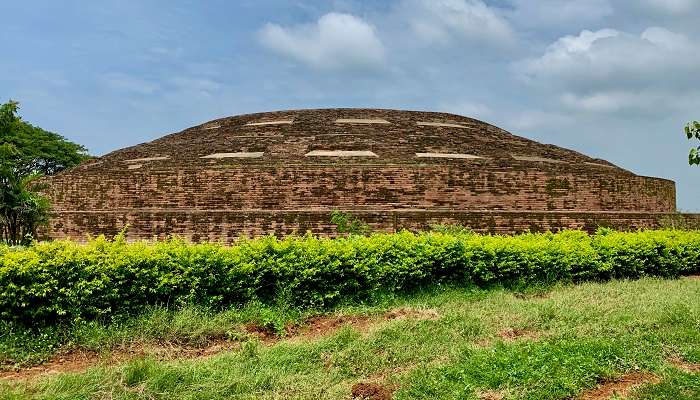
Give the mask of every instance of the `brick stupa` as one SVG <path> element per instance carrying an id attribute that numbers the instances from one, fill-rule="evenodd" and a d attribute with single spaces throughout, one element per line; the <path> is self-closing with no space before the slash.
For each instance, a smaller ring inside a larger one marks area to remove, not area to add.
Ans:
<path id="1" fill-rule="evenodd" d="M 629 229 L 657 227 L 663 219 L 676 214 L 675 184 L 669 180 L 635 175 L 608 162 L 556 146 L 537 143 L 475 119 L 443 113 L 364 109 L 328 109 L 260 113 L 219 119 L 136 146 L 121 149 L 48 179 L 54 214 L 45 235 L 55 238 L 85 239 L 86 234 L 114 234 L 129 224 L 128 237 L 151 239 L 175 234 L 196 241 L 230 241 L 242 236 L 311 232 L 332 235 L 336 229 L 330 222 L 331 210 L 347 211 L 367 222 L 375 230 L 423 229 L 436 224 L 461 224 L 478 231 L 501 233 L 554 230 L 568 228 L 593 230 L 600 226 Z"/>

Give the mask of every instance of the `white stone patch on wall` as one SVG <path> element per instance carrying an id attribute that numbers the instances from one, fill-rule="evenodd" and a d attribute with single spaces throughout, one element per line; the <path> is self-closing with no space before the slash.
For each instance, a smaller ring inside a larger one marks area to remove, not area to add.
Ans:
<path id="1" fill-rule="evenodd" d="M 270 138 L 274 137 L 277 138 L 277 137 L 281 138 L 285 136 L 281 133 L 277 132 L 271 132 L 267 131 L 269 132 L 261 132 L 249 134 L 239 135 L 226 135 L 227 138 Z"/>
<path id="2" fill-rule="evenodd" d="M 130 170 L 140 169 L 143 165 L 144 164 L 131 164 L 127 166 L 127 169 Z"/>
<path id="3" fill-rule="evenodd" d="M 275 125 L 279 125 L 292 124 L 294 120 L 276 120 L 278 121 L 257 122 L 250 122 L 245 124 L 245 126 L 260 126 Z"/>
<path id="4" fill-rule="evenodd" d="M 591 162 L 585 162 L 583 163 L 589 165 L 594 166 L 608 168 L 616 168 L 615 166 L 604 164 L 597 163 Z"/>
<path id="5" fill-rule="evenodd" d="M 101 160 L 99 161 L 90 161 L 85 163 L 81 165 L 81 168 L 86 169 L 88 169 L 99 165 L 105 162 Z"/>
<path id="6" fill-rule="evenodd" d="M 157 156 L 153 157 L 141 158 L 125 160 L 124 162 L 129 163 L 149 162 L 152 161 L 166 160 L 170 158 L 170 156 Z"/>
<path id="7" fill-rule="evenodd" d="M 524 156 L 510 154 L 515 159 L 520 161 L 539 162 L 560 163 L 566 163 L 564 162 L 566 161 L 549 158 L 534 156 Z"/>
<path id="8" fill-rule="evenodd" d="M 331 150 L 314 150 L 304 155 L 307 157 L 312 157 L 316 156 L 321 157 L 378 157 L 374 152 L 370 151 L 353 151 Z"/>
<path id="9" fill-rule="evenodd" d="M 451 153 L 416 153 L 416 158 L 435 158 L 458 159 L 484 159 L 485 157 L 478 156 L 469 154 Z"/>
<path id="10" fill-rule="evenodd" d="M 201 157 L 205 159 L 214 159 L 235 158 L 259 158 L 263 156 L 264 152 L 232 152 L 230 153 L 216 153 Z"/>
<path id="11" fill-rule="evenodd" d="M 338 124 L 390 124 L 390 122 L 384 119 L 336 119 L 335 123 Z"/>
<path id="12" fill-rule="evenodd" d="M 217 124 L 209 124 L 204 126 L 203 129 L 206 130 L 216 129 L 221 127 L 221 125 Z"/>
<path id="13" fill-rule="evenodd" d="M 469 127 L 464 125 L 453 123 L 431 122 L 417 122 L 417 125 L 420 126 L 442 127 L 449 127 L 466 129 Z"/>

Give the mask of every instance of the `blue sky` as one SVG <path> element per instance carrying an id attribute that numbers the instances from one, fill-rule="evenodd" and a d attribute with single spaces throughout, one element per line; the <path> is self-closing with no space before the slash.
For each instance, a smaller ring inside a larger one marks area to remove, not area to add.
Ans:
<path id="1" fill-rule="evenodd" d="M 1 3 L 3 22 L 0 26 L 0 102 L 11 98 L 21 102 L 21 114 L 26 120 L 87 146 L 94 155 L 150 140 L 222 116 L 290 108 L 369 107 L 446 111 L 479 118 L 525 137 L 570 148 L 608 160 L 636 173 L 676 180 L 679 209 L 700 211 L 700 168 L 688 167 L 686 160 L 690 143 L 682 136 L 683 123 L 700 117 L 700 0 L 505 0 L 283 1 L 279 0 L 199 1 L 27 1 Z"/>

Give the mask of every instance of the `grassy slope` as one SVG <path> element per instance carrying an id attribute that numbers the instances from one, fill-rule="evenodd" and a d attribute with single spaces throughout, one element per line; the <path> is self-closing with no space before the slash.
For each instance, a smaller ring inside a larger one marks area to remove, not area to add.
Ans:
<path id="1" fill-rule="evenodd" d="M 646 279 L 638 281 L 557 287 L 543 296 L 534 293 L 525 295 L 503 290 L 446 289 L 386 302 L 375 307 L 342 310 L 347 313 L 360 312 L 371 313 L 398 307 L 426 308 L 438 313 L 438 319 L 407 318 L 388 321 L 381 320 L 361 332 L 347 327 L 327 337 L 283 340 L 270 346 L 247 340 L 240 349 L 208 358 L 168 362 L 140 359 L 120 365 L 95 368 L 82 373 L 61 375 L 36 382 L 12 385 L 0 384 L 0 397 L 12 399 L 38 398 L 47 399 L 103 398 L 116 399 L 158 398 L 167 399 L 347 399 L 352 385 L 358 382 L 377 382 L 397 388 L 394 399 L 478 399 L 478 393 L 494 391 L 513 399 L 561 399 L 573 397 L 602 380 L 635 371 L 649 371 L 661 377 L 661 384 L 644 386 L 633 394 L 638 399 L 700 399 L 700 376 L 682 371 L 666 361 L 672 356 L 679 356 L 689 362 L 700 363 L 700 279 L 667 280 Z M 162 318 L 154 323 L 144 321 L 109 332 L 107 328 L 94 328 L 75 333 L 75 342 L 96 347 L 123 340 L 125 335 L 139 333 L 143 339 L 181 335 L 195 341 L 209 333 L 229 330 L 245 319 L 233 312 L 207 317 L 189 311 L 171 318 Z M 524 335 L 514 340 L 503 339 L 498 333 L 513 330 Z"/>

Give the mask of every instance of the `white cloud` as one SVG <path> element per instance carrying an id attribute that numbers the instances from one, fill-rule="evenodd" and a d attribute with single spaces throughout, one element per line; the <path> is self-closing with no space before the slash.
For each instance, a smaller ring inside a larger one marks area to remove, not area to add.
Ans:
<path id="1" fill-rule="evenodd" d="M 700 2 L 697 0 L 641 0 L 639 5 L 645 6 L 653 11 L 657 11 L 672 15 L 680 15 L 694 11 L 700 6 Z"/>
<path id="2" fill-rule="evenodd" d="M 343 69 L 372 69 L 381 67 L 384 62 L 384 48 L 373 26 L 361 19 L 352 15 L 337 13 L 330 13 L 321 17 L 315 24 L 298 26 L 287 28 L 274 24 L 267 24 L 259 33 L 259 37 L 263 45 L 280 54 L 296 60 L 315 68 L 324 70 Z"/>
<path id="3" fill-rule="evenodd" d="M 487 42 L 491 44 L 509 44 L 513 42 L 515 36 L 508 22 L 495 9 L 488 6 L 481 0 L 403 0 L 398 9 L 401 18 L 405 19 L 417 37 L 428 43 L 444 46 L 464 41 L 477 42 Z"/>
<path id="4" fill-rule="evenodd" d="M 611 15 L 615 12 L 609 0 L 528 0 L 511 0 L 512 8 L 508 13 L 508 17 L 515 25 L 532 29 L 543 30 L 553 27 L 567 27 L 594 22 Z"/>
<path id="5" fill-rule="evenodd" d="M 653 93 L 648 93 L 628 91 L 619 91 L 613 90 L 584 95 L 580 95 L 572 93 L 565 93 L 561 98 L 563 104 L 572 108 L 580 109 L 593 112 L 615 112 L 626 109 L 646 109 L 655 105 L 663 104 L 664 98 Z"/>
<path id="6" fill-rule="evenodd" d="M 579 31 L 591 27 L 611 26 L 628 31 L 656 25 L 671 26 L 676 30 L 694 31 L 697 24 L 697 11 L 700 7 L 700 0 L 499 0 L 498 3 L 503 4 L 503 14 L 518 32 L 527 34 L 526 38 L 537 40 L 542 38 L 541 34 L 560 34 Z"/>
<path id="7" fill-rule="evenodd" d="M 612 29 L 604 29 L 596 32 L 587 31 L 582 31 L 579 36 L 566 36 L 558 40 L 555 44 L 550 47 L 550 51 L 542 58 L 549 57 L 552 59 L 559 57 L 566 57 L 571 54 L 576 53 L 584 53 L 590 51 L 593 44 L 599 40 L 619 36 L 620 32 Z"/>
<path id="8" fill-rule="evenodd" d="M 679 54 L 685 51 L 690 51 L 697 50 L 688 38 L 684 35 L 672 32 L 663 28 L 656 27 L 652 27 L 642 32 L 640 37 L 648 42 L 665 50 L 675 52 Z"/>
<path id="9" fill-rule="evenodd" d="M 700 82 L 697 72 L 700 68 L 700 47 L 689 40 L 686 36 L 658 27 L 651 27 L 636 35 L 610 29 L 595 31 L 583 31 L 579 35 L 562 37 L 550 46 L 541 57 L 524 61 L 516 64 L 516 71 L 533 85 L 565 93 L 559 96 L 564 105 L 594 112 L 612 112 L 627 109 L 649 110 L 660 105 L 669 105 L 681 98 L 683 93 L 698 90 Z"/>
<path id="10" fill-rule="evenodd" d="M 594 32 L 584 30 L 577 36 L 565 36 L 553 43 L 541 57 L 525 61 L 520 65 L 526 75 L 534 78 L 555 77 L 566 79 L 581 79 L 610 81 L 615 78 L 634 79 L 645 79 L 651 76 L 660 77 L 672 71 L 688 71 L 700 65 L 700 58 L 697 54 L 698 48 L 684 35 L 675 33 L 663 28 L 650 27 L 637 36 L 611 29 L 605 29 Z"/>

